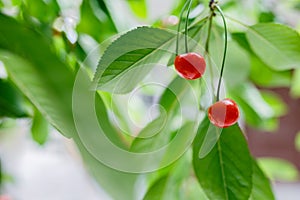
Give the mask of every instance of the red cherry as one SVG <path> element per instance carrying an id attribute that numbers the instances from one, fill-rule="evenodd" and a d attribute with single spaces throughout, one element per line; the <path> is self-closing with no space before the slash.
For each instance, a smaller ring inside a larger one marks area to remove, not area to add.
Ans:
<path id="1" fill-rule="evenodd" d="M 225 99 L 224 99 L 215 103 L 208 108 L 208 117 L 212 124 L 213 124 L 216 126 L 221 128 L 225 128 L 230 126 L 236 123 L 239 117 L 239 110 L 238 105 L 232 100 L 227 98 Z"/>
<path id="2" fill-rule="evenodd" d="M 191 53 L 181 54 L 182 55 L 177 55 L 174 62 L 175 68 L 180 76 L 186 79 L 192 80 L 195 79 L 199 78 L 203 75 L 205 71 L 206 65 L 205 59 L 200 55 L 196 53 L 192 52 Z"/>

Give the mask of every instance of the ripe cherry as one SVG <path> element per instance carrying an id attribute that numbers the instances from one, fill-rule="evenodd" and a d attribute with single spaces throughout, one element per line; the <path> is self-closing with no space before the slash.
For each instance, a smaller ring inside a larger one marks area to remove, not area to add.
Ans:
<path id="1" fill-rule="evenodd" d="M 184 54 L 178 55 L 177 55 L 174 62 L 175 68 L 180 76 L 186 79 L 192 80 L 195 79 L 199 78 L 204 74 L 206 67 L 206 63 L 204 58 L 200 55 L 196 53 L 192 52 Z"/>
<path id="2" fill-rule="evenodd" d="M 215 103 L 208 108 L 208 117 L 212 124 L 213 124 L 216 126 L 221 128 L 225 128 L 230 126 L 236 123 L 239 117 L 239 110 L 238 105 L 232 100 L 227 98 L 225 99 L 224 99 Z"/>

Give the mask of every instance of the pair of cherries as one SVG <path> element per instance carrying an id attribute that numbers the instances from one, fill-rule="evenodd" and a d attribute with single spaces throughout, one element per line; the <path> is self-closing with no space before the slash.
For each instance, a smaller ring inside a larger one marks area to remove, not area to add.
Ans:
<path id="1" fill-rule="evenodd" d="M 221 128 L 225 128 L 230 126 L 236 123 L 239 117 L 239 110 L 237 104 L 232 100 L 227 98 L 222 100 L 215 103 L 208 108 L 208 117 L 212 124 L 216 126 Z M 176 70 L 180 76 L 184 78 L 189 80 L 193 80 L 199 78 L 201 78 L 205 71 L 206 67 L 206 63 L 204 57 L 194 52 L 182 54 L 176 56 L 174 64 Z"/>

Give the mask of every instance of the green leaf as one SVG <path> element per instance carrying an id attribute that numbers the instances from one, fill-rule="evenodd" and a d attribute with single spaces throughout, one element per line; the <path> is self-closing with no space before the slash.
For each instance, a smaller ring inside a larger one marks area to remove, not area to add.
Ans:
<path id="1" fill-rule="evenodd" d="M 233 38 L 241 47 L 250 52 L 253 53 L 253 52 L 248 41 L 246 37 L 246 34 L 243 32 L 233 32 L 235 33 L 231 33 L 232 40 Z"/>
<path id="2" fill-rule="evenodd" d="M 274 113 L 274 117 L 279 117 L 285 115 L 287 112 L 287 107 L 283 100 L 282 100 L 280 96 L 273 92 L 269 91 L 261 91 L 261 94 L 263 98 L 270 106 L 273 109 Z"/>
<path id="3" fill-rule="evenodd" d="M 181 187 L 181 192 L 182 194 L 180 199 L 183 200 L 187 200 L 185 199 L 192 200 L 208 200 L 208 199 L 205 194 L 203 190 L 200 186 L 195 177 L 190 177 L 186 180 L 185 180 Z"/>
<path id="4" fill-rule="evenodd" d="M 114 119 L 117 124 L 118 124 L 119 130 L 122 130 L 122 132 L 127 134 L 121 134 L 125 137 L 123 139 L 128 141 L 129 143 L 132 142 L 133 138 L 131 134 L 133 133 L 134 126 L 132 124 L 132 119 L 129 115 L 129 107 L 127 103 L 123 106 L 118 106 L 122 104 L 123 104 L 124 100 L 125 99 L 119 98 L 115 95 L 111 93 L 98 91 L 98 92 L 103 100 L 104 103 L 107 110 L 113 112 Z"/>
<path id="5" fill-rule="evenodd" d="M 238 125 L 234 125 L 230 127 L 222 129 L 222 132 L 220 138 L 217 143 L 209 153 L 207 156 L 201 159 L 199 157 L 199 151 L 205 138 L 206 134 L 216 134 L 216 130 L 208 128 L 212 125 L 206 116 L 198 129 L 198 133 L 193 145 L 193 162 L 194 170 L 200 184 L 208 198 L 213 200 L 216 199 L 228 200 L 235 199 L 242 199 L 240 200 L 248 199 L 250 195 L 252 187 L 252 159 L 248 150 L 246 141 L 243 134 Z M 215 129 L 219 129 L 216 126 Z"/>
<path id="6" fill-rule="evenodd" d="M 263 12 L 259 14 L 259 22 L 262 23 L 273 22 L 275 20 L 275 16 L 273 12 Z"/>
<path id="7" fill-rule="evenodd" d="M 46 142 L 48 137 L 49 129 L 48 123 L 41 113 L 36 109 L 35 108 L 32 124 L 31 129 L 32 137 L 38 144 L 42 145 Z"/>
<path id="8" fill-rule="evenodd" d="M 49 48 L 50 44 L 40 35 L 31 29 L 26 27 L 12 19 L 6 16 L 0 15 L 0 58 L 5 65 L 9 75 L 15 83 L 21 90 L 33 103 L 48 121 L 63 134 L 68 137 L 72 137 L 79 149 L 85 163 L 90 171 L 104 190 L 108 192 L 114 199 L 133 200 L 135 182 L 137 175 L 121 172 L 108 167 L 92 156 L 83 144 L 76 130 L 73 117 L 72 108 L 72 94 L 75 77 L 75 75 L 65 64 L 61 62 Z M 117 138 L 114 131 L 109 122 L 105 107 L 100 97 L 96 95 L 95 101 L 102 127 L 106 130 L 109 130 L 106 135 L 110 138 Z"/>
<path id="9" fill-rule="evenodd" d="M 299 175 L 297 168 L 291 163 L 285 160 L 276 158 L 260 158 L 259 157 L 258 162 L 259 165 L 266 174 L 269 177 L 273 180 L 286 181 L 295 181 L 298 179 Z"/>
<path id="10" fill-rule="evenodd" d="M 294 71 L 292 82 L 291 87 L 291 91 L 290 91 L 292 96 L 295 97 L 300 97 L 300 69 L 298 69 Z"/>
<path id="11" fill-rule="evenodd" d="M 153 185 L 149 190 L 146 195 L 145 194 L 144 200 L 164 199 L 165 198 L 164 195 L 165 194 L 169 196 L 170 195 L 172 195 L 172 193 L 165 193 L 168 181 L 168 176 L 165 176 L 160 179 L 154 184 Z"/>
<path id="12" fill-rule="evenodd" d="M 171 131 L 173 114 L 178 108 L 180 106 L 179 101 L 184 95 L 188 88 L 188 84 L 185 80 L 180 77 L 177 77 L 171 82 L 165 90 L 160 99 L 159 104 L 163 109 L 161 109 L 161 115 L 157 118 L 151 122 L 144 128 L 140 132 L 137 137 L 133 142 L 131 146 L 131 150 L 141 152 L 154 150 L 166 144 L 179 130 Z M 189 128 L 187 131 L 191 131 Z M 148 137 L 152 135 L 154 137 Z"/>
<path id="13" fill-rule="evenodd" d="M 11 2 L 13 6 L 17 6 L 21 4 L 22 2 L 22 0 L 12 0 Z"/>
<path id="14" fill-rule="evenodd" d="M 232 40 L 228 42 L 228 47 L 224 73 L 224 80 L 228 89 L 233 89 L 234 87 L 238 86 L 243 82 L 247 80 L 250 72 L 250 56 L 248 52 L 242 47 L 236 41 Z M 224 44 L 223 29 L 217 28 L 213 28 L 213 33 L 210 42 L 210 51 L 212 52 L 211 57 L 216 66 L 217 66 L 219 71 L 221 70 L 221 65 L 224 49 L 223 45 L 219 44 Z M 216 78 L 219 76 L 219 72 L 215 71 L 214 74 Z"/>
<path id="15" fill-rule="evenodd" d="M 110 13 L 105 3 L 105 0 L 96 0 L 97 2 L 97 4 L 102 11 L 111 19 Z"/>
<path id="16" fill-rule="evenodd" d="M 296 68 L 300 68 L 300 37 L 298 33 L 294 30 L 286 26 L 280 24 L 266 23 L 261 23 L 250 27 L 249 28 L 246 33 L 247 38 L 253 51 L 258 55 L 258 57 L 274 70 L 284 70 Z"/>
<path id="17" fill-rule="evenodd" d="M 71 86 L 68 77 L 68 73 L 63 73 L 57 74 L 55 83 L 51 79 L 52 77 L 48 75 L 55 72 L 55 65 L 51 65 L 51 61 L 55 60 L 55 58 L 48 62 L 47 64 L 42 66 L 52 67 L 53 71 L 46 75 L 48 69 L 44 71 L 39 68 L 36 70 L 35 66 L 40 66 L 38 65 L 33 65 L 27 61 L 20 57 L 5 51 L 0 51 L 0 59 L 3 61 L 10 76 L 15 83 L 20 89 L 33 103 L 47 118 L 59 131 L 67 137 L 71 137 L 74 132 L 74 127 L 72 127 L 71 108 L 66 105 L 71 105 L 71 99 L 66 95 L 71 95 L 71 91 L 68 91 L 73 87 L 68 87 L 68 85 Z M 59 78 L 65 78 L 65 80 L 60 79 L 62 83 L 66 83 L 63 88 L 59 83 Z M 57 65 L 57 67 L 63 67 L 56 72 L 64 71 L 65 66 Z M 41 70 L 40 72 L 37 70 Z M 43 77 L 44 79 L 40 78 Z"/>
<path id="18" fill-rule="evenodd" d="M 272 69 L 261 61 L 257 56 L 253 55 L 251 57 L 251 68 L 250 77 L 253 82 L 260 86 L 265 87 L 289 87 L 291 83 L 291 72 L 290 70 L 280 71 L 276 71 Z"/>
<path id="19" fill-rule="evenodd" d="M 103 189 L 107 192 L 112 199 L 133 200 L 136 192 L 135 190 L 137 186 L 135 184 L 138 174 L 133 174 L 121 172 L 108 167 L 102 163 L 93 156 L 89 152 L 82 143 L 79 137 L 73 138 L 76 144 L 79 149 L 85 165 L 89 171 L 94 177 L 98 182 Z"/>
<path id="20" fill-rule="evenodd" d="M 268 179 L 260 168 L 255 160 L 253 160 L 253 184 L 252 193 L 250 199 L 251 200 L 257 200 L 261 199 L 261 200 L 265 199 L 266 200 L 275 200 L 275 199 L 271 186 L 269 179 Z"/>
<path id="21" fill-rule="evenodd" d="M 6 173 L 2 171 L 2 184 L 5 183 L 15 183 L 15 180 L 13 175 Z M 0 164 L 1 166 L 1 161 Z M 1 172 L 1 168 L 0 170 Z M 1 178 L 0 180 L 1 182 Z M 0 185 L 1 187 L 1 183 Z"/>
<path id="22" fill-rule="evenodd" d="M 167 113 L 173 112 L 177 108 L 179 104 L 179 100 L 182 99 L 189 86 L 188 82 L 180 77 L 176 77 L 168 86 L 160 98 L 159 105 L 161 105 Z"/>
<path id="23" fill-rule="evenodd" d="M 228 45 L 228 52 L 226 62 L 226 69 L 224 72 L 224 79 L 228 87 L 233 88 L 239 85 L 246 80 L 247 80 L 250 70 L 250 58 L 247 52 L 234 42 L 229 42 Z"/>
<path id="24" fill-rule="evenodd" d="M 36 106 L 52 125 L 53 125 L 63 134 L 68 137 L 71 137 L 76 131 L 74 125 L 72 109 L 72 92 L 75 78 L 75 74 L 62 62 L 61 62 L 49 48 L 50 44 L 42 36 L 28 28 L 21 25 L 12 19 L 11 19 L 0 14 L 0 22 L 5 25 L 6 28 L 0 27 L 1 34 L 0 41 L 0 48 L 6 49 L 7 51 L 1 50 L 0 58 L 4 63 L 9 74 L 12 79 L 21 90 Z M 109 124 L 105 117 L 106 111 L 102 101 L 99 97 L 96 102 L 96 106 L 99 106 L 102 114 L 102 119 L 105 123 L 105 128 Z M 114 132 L 110 129 L 110 136 L 112 136 Z"/>
<path id="25" fill-rule="evenodd" d="M 147 4 L 146 0 L 127 0 L 131 8 L 135 15 L 141 18 L 146 18 L 147 16 Z"/>
<path id="26" fill-rule="evenodd" d="M 298 10 L 300 10 L 300 2 L 295 2 L 294 8 Z"/>
<path id="27" fill-rule="evenodd" d="M 270 118 L 274 116 L 274 113 L 272 109 L 263 98 L 259 90 L 253 85 L 249 83 L 247 84 L 246 82 L 246 84 L 239 86 L 241 87 L 235 90 L 236 91 L 231 91 L 232 94 L 237 94 L 235 95 L 241 98 L 261 117 L 261 119 L 265 119 Z M 238 92 L 238 94 L 236 93 L 234 92 Z"/>
<path id="28" fill-rule="evenodd" d="M 148 138 L 152 137 L 158 133 L 165 127 L 167 120 L 167 116 L 165 112 L 162 112 L 159 116 L 149 123 L 146 127 L 141 130 L 138 136 L 140 138 Z"/>
<path id="29" fill-rule="evenodd" d="M 10 77 L 21 90 L 36 106 L 45 116 L 49 116 L 48 121 L 61 131 L 65 136 L 70 137 L 74 130 L 72 118 L 71 104 L 72 91 L 74 79 L 74 75 L 50 50 L 48 41 L 39 34 L 26 27 L 19 24 L 14 20 L 3 15 L 0 15 L 0 21 L 2 25 L 0 28 L 0 48 L 7 50 L 6 52 L 2 51 L 0 54 L 0 58 L 6 67 L 6 69 Z"/>
<path id="30" fill-rule="evenodd" d="M 4 171 L 2 166 L 2 162 L 0 158 L 0 190 L 1 191 L 2 191 L 1 189 L 4 187 L 1 187 L 5 184 L 12 184 L 10 183 L 14 184 L 15 181 L 13 176 L 12 175 L 5 172 Z"/>
<path id="31" fill-rule="evenodd" d="M 253 85 L 249 83 L 244 83 L 246 84 L 241 85 L 233 90 L 230 91 L 230 95 L 232 95 L 232 97 L 238 104 L 243 112 L 244 113 L 247 124 L 264 130 L 274 130 L 277 128 L 277 124 L 276 119 L 274 122 L 274 117 L 276 117 L 276 114 L 271 105 L 269 105 L 263 97 L 258 89 Z"/>
<path id="32" fill-rule="evenodd" d="M 0 92 L 1 90 L 0 97 L 0 117 L 9 117 L 16 118 L 27 117 L 28 115 L 26 110 L 24 106 L 24 101 L 20 93 L 8 80 L 0 79 Z"/>
<path id="33" fill-rule="evenodd" d="M 155 136 L 148 138 L 136 138 L 133 142 L 131 147 L 131 151 L 138 152 L 151 152 L 164 147 L 172 141 L 175 136 L 178 137 L 187 137 L 192 134 L 195 130 L 194 129 L 194 124 L 190 122 L 185 124 L 181 127 L 178 129 L 174 131 L 170 131 L 170 124 L 166 124 Z M 187 141 L 184 141 L 176 147 L 176 149 L 171 148 L 166 151 L 163 156 L 165 160 L 167 160 L 175 155 L 180 155 L 179 151 L 185 151 L 185 146 Z M 143 133 L 144 128 L 141 132 Z"/>
<path id="34" fill-rule="evenodd" d="M 116 93 L 126 93 L 132 90 L 149 72 L 153 67 L 159 63 L 166 55 L 170 55 L 166 51 L 174 41 L 175 35 L 165 30 L 145 27 L 141 27 L 133 30 L 121 36 L 107 48 L 98 65 L 97 71 L 95 74 L 94 81 L 98 86 L 99 89 Z"/>
<path id="35" fill-rule="evenodd" d="M 290 85 L 291 81 L 291 74 L 290 70 L 282 71 L 277 71 L 272 69 L 268 66 L 258 57 L 256 55 L 252 50 L 247 40 L 246 35 L 245 33 L 237 32 L 239 33 L 234 33 L 232 34 L 232 38 L 242 47 L 250 53 L 250 61 L 251 65 L 250 72 L 250 77 L 252 81 L 256 84 L 260 86 L 267 87 L 275 87 L 284 86 L 288 87 Z"/>
<path id="36" fill-rule="evenodd" d="M 93 5 L 96 3 L 95 0 L 87 0 L 82 2 L 81 9 L 81 15 L 80 22 L 76 28 L 78 32 L 84 33 L 88 34 L 94 38 L 98 41 L 102 41 L 112 34 L 116 33 L 116 30 L 111 20 L 107 15 L 101 8 L 94 11 L 96 7 L 98 5 Z M 94 10 L 93 9 L 94 6 Z"/>
<path id="37" fill-rule="evenodd" d="M 23 12 L 28 12 L 29 15 L 38 19 L 45 23 L 48 23 L 54 20 L 59 14 L 59 7 L 56 1 L 57 0 L 41 1 L 29 0 L 25 0 L 25 5 L 27 6 L 22 9 L 24 9 Z"/>
<path id="38" fill-rule="evenodd" d="M 295 139 L 295 146 L 297 151 L 300 152 L 300 131 L 299 131 L 296 136 Z"/>
<path id="39" fill-rule="evenodd" d="M 187 176 L 189 176 L 190 170 L 190 162 L 188 159 L 189 154 L 188 156 L 189 151 L 185 154 L 178 160 L 170 166 L 168 172 L 160 177 L 159 179 L 154 182 L 148 190 L 143 199 L 144 200 L 159 200 L 157 199 L 164 200 L 177 200 L 181 199 L 180 196 L 180 190 L 184 181 Z"/>
<path id="40" fill-rule="evenodd" d="M 175 138 L 165 147 L 148 153 L 134 153 L 122 150 L 114 145 L 102 134 L 103 129 L 99 127 L 99 125 L 95 119 L 90 117 L 94 115 L 95 110 L 93 103 L 95 92 L 91 88 L 91 84 L 83 79 L 90 79 L 86 74 L 82 78 L 77 77 L 74 87 L 73 97 L 74 119 L 80 123 L 76 126 L 79 133 L 81 133 L 81 137 L 87 145 L 88 149 L 92 152 L 94 156 L 111 167 L 122 171 L 135 173 L 142 172 L 149 172 L 168 166 L 182 155 L 191 143 L 195 135 L 195 131 L 191 129 L 195 126 L 192 124 L 187 127 L 188 131 L 182 128 L 179 131 Z M 98 139 L 94 139 L 97 135 Z M 102 152 L 109 152 L 109 154 L 105 153 Z M 86 102 L 92 102 L 90 103 L 84 103 Z"/>

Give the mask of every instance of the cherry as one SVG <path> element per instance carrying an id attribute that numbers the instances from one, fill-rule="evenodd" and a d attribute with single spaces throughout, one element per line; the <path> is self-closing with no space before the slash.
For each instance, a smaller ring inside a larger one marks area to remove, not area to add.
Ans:
<path id="1" fill-rule="evenodd" d="M 232 100 L 228 98 L 227 98 L 225 99 L 224 99 L 215 103 L 208 108 L 208 117 L 212 124 L 213 124 L 218 127 L 223 128 L 229 127 L 230 126 L 236 123 L 239 117 L 239 109 L 237 104 Z"/>
<path id="2" fill-rule="evenodd" d="M 186 79 L 192 80 L 195 79 L 199 78 L 204 74 L 206 67 L 206 63 L 204 58 L 200 55 L 196 53 L 192 52 L 188 53 L 182 54 L 181 55 L 177 55 L 174 62 L 175 68 L 180 76 Z"/>

